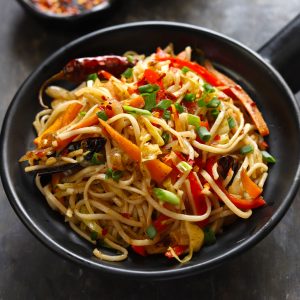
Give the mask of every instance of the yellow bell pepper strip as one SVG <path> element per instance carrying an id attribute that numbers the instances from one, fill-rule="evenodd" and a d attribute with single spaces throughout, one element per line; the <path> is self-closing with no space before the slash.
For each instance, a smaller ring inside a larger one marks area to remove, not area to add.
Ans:
<path id="1" fill-rule="evenodd" d="M 210 72 L 216 76 L 221 84 L 218 85 L 224 85 L 228 87 L 228 88 L 222 91 L 230 97 L 235 97 L 240 101 L 247 111 L 252 119 L 259 132 L 263 136 L 269 135 L 269 130 L 267 125 L 263 118 L 262 114 L 257 107 L 256 104 L 244 90 L 232 80 L 225 75 L 219 72 L 214 68 L 210 62 L 206 62 L 205 65 Z"/>
<path id="2" fill-rule="evenodd" d="M 158 159 L 153 159 L 155 160 L 151 160 L 147 161 L 144 163 L 148 170 L 150 174 L 152 179 L 157 183 L 159 184 L 163 182 L 167 176 L 171 173 L 172 169 L 171 167 L 166 164 L 162 162 Z"/>
<path id="3" fill-rule="evenodd" d="M 243 169 L 241 172 L 241 180 L 244 187 L 246 191 L 250 196 L 252 198 L 256 198 L 262 193 L 262 189 L 253 182 L 247 174 L 247 172 Z"/>
<path id="4" fill-rule="evenodd" d="M 66 110 L 59 115 L 52 125 L 51 125 L 39 136 L 34 140 L 34 142 L 38 147 L 39 149 L 43 147 L 43 140 L 48 136 L 54 133 L 58 130 L 72 122 L 75 119 L 79 112 L 82 107 L 82 104 L 77 103 L 73 103 L 68 106 Z"/>
<path id="5" fill-rule="evenodd" d="M 111 126 L 103 120 L 99 118 L 99 121 L 102 126 L 107 132 L 110 136 L 119 146 L 130 158 L 137 162 L 141 162 L 141 152 L 138 146 L 131 142 L 131 141 L 124 137 L 119 133 Z"/>

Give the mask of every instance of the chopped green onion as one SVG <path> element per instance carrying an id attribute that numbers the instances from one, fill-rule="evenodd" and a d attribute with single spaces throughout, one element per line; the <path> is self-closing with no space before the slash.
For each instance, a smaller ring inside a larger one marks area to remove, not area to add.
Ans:
<path id="1" fill-rule="evenodd" d="M 185 65 L 181 70 L 183 74 L 185 74 L 191 70 L 187 67 Z"/>
<path id="2" fill-rule="evenodd" d="M 147 235 L 150 239 L 154 239 L 157 234 L 157 230 L 156 229 L 153 225 L 151 225 L 146 229 L 146 233 Z"/>
<path id="3" fill-rule="evenodd" d="M 197 116 L 190 114 L 188 114 L 187 120 L 189 125 L 194 125 L 192 126 L 199 127 L 200 125 L 200 118 Z"/>
<path id="4" fill-rule="evenodd" d="M 134 56 L 132 55 L 128 55 L 126 56 L 129 63 L 134 63 Z"/>
<path id="5" fill-rule="evenodd" d="M 105 121 L 109 120 L 108 119 L 108 117 L 106 113 L 104 112 L 106 111 L 100 111 L 96 113 L 99 118 Z"/>
<path id="6" fill-rule="evenodd" d="M 235 127 L 236 125 L 235 121 L 233 117 L 229 117 L 227 120 L 229 128 L 231 129 Z"/>
<path id="7" fill-rule="evenodd" d="M 104 164 L 105 162 L 104 157 L 102 153 L 94 153 L 91 160 L 92 164 L 99 165 Z"/>
<path id="8" fill-rule="evenodd" d="M 148 111 L 148 110 L 136 108 L 131 106 L 123 105 L 123 108 L 125 112 L 139 115 L 144 115 L 151 116 L 151 112 Z"/>
<path id="9" fill-rule="evenodd" d="M 216 239 L 214 231 L 211 228 L 207 227 L 209 228 L 204 228 L 204 244 L 207 245 L 211 245 L 215 243 L 216 241 Z"/>
<path id="10" fill-rule="evenodd" d="M 113 169 L 109 168 L 108 169 L 106 172 L 106 174 L 105 178 L 107 179 L 112 178 L 112 175 Z"/>
<path id="11" fill-rule="evenodd" d="M 166 120 L 170 120 L 171 118 L 171 112 L 167 110 L 165 110 L 163 114 L 163 118 Z"/>
<path id="12" fill-rule="evenodd" d="M 276 163 L 276 159 L 269 153 L 266 151 L 261 151 L 262 155 L 264 161 L 268 163 Z"/>
<path id="13" fill-rule="evenodd" d="M 206 105 L 206 101 L 205 103 L 204 99 L 201 98 L 197 103 L 199 107 L 205 107 Z"/>
<path id="14" fill-rule="evenodd" d="M 176 169 L 179 169 L 182 173 L 189 172 L 192 170 L 192 166 L 186 162 L 184 161 L 180 161 L 182 162 L 178 163 L 176 167 L 178 168 Z"/>
<path id="15" fill-rule="evenodd" d="M 119 181 L 119 179 L 123 176 L 123 172 L 120 170 L 114 170 L 112 173 L 112 179 L 115 181 Z"/>
<path id="16" fill-rule="evenodd" d="M 157 108 L 164 110 L 168 109 L 171 105 L 173 102 L 170 100 L 162 100 L 156 105 L 156 109 Z"/>
<path id="17" fill-rule="evenodd" d="M 220 100 L 218 100 L 215 96 L 212 100 L 207 103 L 207 107 L 210 108 L 217 108 L 220 104 L 221 103 Z"/>
<path id="18" fill-rule="evenodd" d="M 188 102 L 192 102 L 196 99 L 196 95 L 193 93 L 189 93 L 185 95 L 183 99 L 184 101 Z"/>
<path id="19" fill-rule="evenodd" d="M 248 144 L 249 145 L 246 145 L 241 148 L 240 147 L 240 152 L 241 154 L 245 154 L 252 153 L 254 149 L 253 150 L 253 146 Z"/>
<path id="20" fill-rule="evenodd" d="M 151 93 L 159 90 L 159 86 L 155 84 L 148 84 L 138 87 L 138 89 L 140 92 L 141 93 Z"/>
<path id="21" fill-rule="evenodd" d="M 164 202 L 167 202 L 174 205 L 178 205 L 180 202 L 180 198 L 175 194 L 167 190 L 166 190 L 159 188 L 155 188 L 154 187 L 153 192 L 157 199 Z"/>
<path id="22" fill-rule="evenodd" d="M 127 79 L 131 78 L 133 74 L 133 69 L 132 68 L 128 68 L 122 73 L 122 77 L 123 76 Z"/>
<path id="23" fill-rule="evenodd" d="M 174 105 L 177 111 L 180 113 L 184 112 L 184 110 L 183 105 L 182 107 L 179 103 L 175 103 Z"/>
<path id="24" fill-rule="evenodd" d="M 217 118 L 219 114 L 219 110 L 217 109 L 212 109 L 211 112 L 210 111 L 212 117 Z"/>
<path id="25" fill-rule="evenodd" d="M 111 178 L 115 181 L 119 181 L 119 179 L 123 176 L 123 172 L 120 170 L 114 170 L 110 168 L 109 168 L 106 173 L 106 174 L 105 178 L 107 179 Z"/>
<path id="26" fill-rule="evenodd" d="M 83 117 L 87 114 L 86 113 L 85 111 L 81 111 L 80 113 L 79 111 L 79 116 Z"/>
<path id="27" fill-rule="evenodd" d="M 170 138 L 170 136 L 168 132 L 163 132 L 161 136 L 165 143 L 166 144 L 167 144 Z"/>
<path id="28" fill-rule="evenodd" d="M 144 109 L 149 110 L 149 111 L 153 109 L 156 105 L 156 92 L 152 92 L 154 93 L 143 93 L 142 95 L 145 101 L 145 104 Z"/>
<path id="29" fill-rule="evenodd" d="M 94 231 L 91 231 L 90 236 L 91 240 L 95 241 L 96 239 L 97 241 L 98 236 L 98 232 Z"/>
<path id="30" fill-rule="evenodd" d="M 203 87 L 205 92 L 210 93 L 214 92 L 215 90 L 210 84 L 206 83 L 202 85 L 204 86 Z"/>
<path id="31" fill-rule="evenodd" d="M 207 129 L 206 127 L 202 126 L 201 126 L 197 128 L 197 132 L 199 136 L 202 141 L 206 142 L 211 138 L 211 134 L 210 133 Z"/>
<path id="32" fill-rule="evenodd" d="M 91 73 L 93 74 L 89 74 L 87 77 L 87 81 L 90 80 L 95 81 L 98 77 L 97 73 Z"/>

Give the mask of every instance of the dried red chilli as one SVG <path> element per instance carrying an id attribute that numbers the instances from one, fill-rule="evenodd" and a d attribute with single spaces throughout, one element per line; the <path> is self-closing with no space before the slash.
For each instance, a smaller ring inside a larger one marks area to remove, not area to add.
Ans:
<path id="1" fill-rule="evenodd" d="M 127 58 L 125 57 L 114 55 L 104 55 L 106 56 L 89 57 L 77 58 L 70 61 L 64 66 L 62 70 L 44 82 L 40 90 L 39 94 L 39 98 L 40 102 L 43 107 L 48 107 L 43 104 L 42 94 L 45 88 L 51 83 L 58 80 L 65 80 L 77 83 L 85 81 L 90 74 L 97 73 L 100 78 L 108 79 L 112 75 L 116 77 L 120 77 L 120 76 L 128 67 L 132 67 L 133 63 L 129 62 Z"/>

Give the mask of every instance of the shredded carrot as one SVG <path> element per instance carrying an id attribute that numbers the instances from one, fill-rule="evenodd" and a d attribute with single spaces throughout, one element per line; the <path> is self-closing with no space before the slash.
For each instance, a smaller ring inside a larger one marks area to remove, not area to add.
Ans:
<path id="1" fill-rule="evenodd" d="M 173 119 L 175 124 L 175 127 L 176 131 L 180 132 L 181 130 L 182 132 L 182 127 L 181 122 L 180 122 L 178 113 L 175 107 L 176 106 L 172 104 L 171 106 Z"/>
<path id="2" fill-rule="evenodd" d="M 98 112 L 99 110 L 98 108 L 93 115 L 82 122 L 74 127 L 74 130 L 95 125 L 97 125 L 99 122 L 98 116 L 96 114 L 97 110 Z M 61 151 L 63 149 L 77 137 L 75 136 L 73 136 L 71 137 L 63 140 L 59 140 L 58 138 L 57 143 L 58 143 L 56 149 L 57 151 Z"/>
<path id="3" fill-rule="evenodd" d="M 252 198 L 256 198 L 262 193 L 262 189 L 255 184 L 250 178 L 247 174 L 245 170 L 243 169 L 241 173 L 241 180 L 244 187 L 246 191 Z"/>
<path id="4" fill-rule="evenodd" d="M 99 119 L 100 124 L 101 124 L 113 140 L 117 141 L 116 142 L 119 146 L 129 157 L 138 162 L 142 161 L 141 160 L 141 152 L 138 146 L 132 143 L 131 141 L 124 137 L 119 133 L 111 126 L 101 119 Z"/>
<path id="5" fill-rule="evenodd" d="M 59 115 L 52 125 L 51 125 L 39 136 L 34 140 L 34 143 L 39 147 L 37 148 L 42 148 L 42 143 L 43 139 L 65 126 L 72 122 L 76 117 L 78 113 L 82 107 L 82 105 L 78 103 L 73 103 L 68 106 L 66 110 Z"/>
<path id="6" fill-rule="evenodd" d="M 245 108 L 249 114 L 258 130 L 261 135 L 265 136 L 269 134 L 269 130 L 267 125 L 263 118 L 263 117 L 256 104 L 246 92 L 238 85 L 232 80 L 225 75 L 217 71 L 212 65 L 209 61 L 205 61 L 205 66 L 209 71 L 217 77 L 221 84 L 227 86 L 227 89 L 223 90 L 224 93 L 231 97 L 233 96 L 239 100 Z"/>
<path id="7" fill-rule="evenodd" d="M 150 160 L 145 162 L 145 164 L 147 168 L 150 173 L 152 179 L 159 184 L 163 182 L 166 177 L 171 173 L 172 169 L 171 167 L 166 164 L 162 162 L 158 159 L 153 159 L 155 160 Z"/>
<path id="8" fill-rule="evenodd" d="M 127 105 L 138 108 L 143 108 L 145 106 L 145 102 L 143 97 L 142 96 L 139 96 L 135 97 L 131 99 L 124 101 L 124 104 Z"/>

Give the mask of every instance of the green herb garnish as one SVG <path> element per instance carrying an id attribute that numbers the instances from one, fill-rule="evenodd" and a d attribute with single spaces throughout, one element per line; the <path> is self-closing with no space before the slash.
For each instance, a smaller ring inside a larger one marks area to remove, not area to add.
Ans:
<path id="1" fill-rule="evenodd" d="M 104 112 L 106 111 L 100 111 L 96 113 L 99 118 L 105 121 L 109 120 L 108 119 L 108 117 L 106 113 Z"/>

